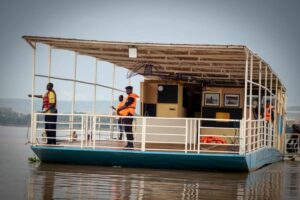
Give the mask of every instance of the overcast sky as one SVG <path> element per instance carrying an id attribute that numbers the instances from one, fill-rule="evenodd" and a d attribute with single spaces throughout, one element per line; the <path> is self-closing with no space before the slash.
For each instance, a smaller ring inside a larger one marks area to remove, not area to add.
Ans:
<path id="1" fill-rule="evenodd" d="M 100 40 L 143 42 L 182 43 L 203 44 L 239 44 L 247 46 L 266 60 L 279 75 L 288 90 L 289 105 L 300 105 L 300 95 L 299 82 L 300 68 L 299 64 L 300 54 L 300 0 L 291 1 L 273 0 L 236 0 L 178 1 L 174 0 L 164 1 L 143 1 L 139 0 L 133 1 L 119 0 L 98 1 L 70 0 L 61 1 L 23 0 L 0 0 L 0 82 L 1 98 L 26 98 L 26 94 L 30 93 L 31 85 L 32 50 L 26 42 L 21 39 L 21 35 L 30 35 Z M 83 79 L 93 80 L 92 71 L 86 70 L 86 66 L 94 67 L 94 60 L 87 58 L 80 58 L 79 71 Z M 111 66 L 101 64 L 99 75 L 99 82 L 107 85 L 111 83 Z M 62 66 L 73 62 L 73 55 L 65 55 L 65 62 L 55 61 L 60 57 L 53 54 L 53 74 L 61 72 Z M 117 87 L 129 84 L 125 77 L 125 71 L 119 70 L 120 77 Z M 61 89 L 59 98 L 63 99 L 72 97 L 70 89 Z M 110 99 L 109 95 L 104 95 L 107 91 L 102 93 L 98 98 L 103 99 Z M 37 93 L 46 89 L 42 82 L 37 89 Z M 81 99 L 92 98 L 90 96 L 85 95 L 77 97 Z M 134 83 L 137 87 L 141 79 L 137 78 Z M 47 59 L 47 54 L 41 54 L 41 58 Z M 41 46 L 41 52 L 48 50 Z M 110 75 L 103 74 L 105 66 L 108 66 L 104 71 Z M 92 91 L 92 87 L 86 90 Z M 42 62 L 38 65 L 43 66 Z"/>

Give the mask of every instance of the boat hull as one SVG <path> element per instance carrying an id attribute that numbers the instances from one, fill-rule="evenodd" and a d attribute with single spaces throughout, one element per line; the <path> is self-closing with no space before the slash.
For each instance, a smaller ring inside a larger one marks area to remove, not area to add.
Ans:
<path id="1" fill-rule="evenodd" d="M 254 170 L 268 164 L 278 161 L 282 159 L 279 152 L 267 149 L 253 153 L 244 155 L 228 154 L 192 154 L 164 152 L 146 152 L 126 150 L 115 150 L 93 149 L 70 148 L 62 147 L 31 146 L 32 149 L 42 162 L 51 163 L 76 164 L 81 165 L 121 166 L 124 167 L 147 168 L 172 169 L 193 170 L 206 170 L 227 171 L 242 172 Z"/>

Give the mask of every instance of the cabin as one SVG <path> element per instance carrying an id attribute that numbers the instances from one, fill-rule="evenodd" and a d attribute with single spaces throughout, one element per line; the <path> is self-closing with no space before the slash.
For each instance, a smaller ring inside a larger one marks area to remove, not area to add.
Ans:
<path id="1" fill-rule="evenodd" d="M 285 145 L 284 140 L 285 135 L 284 130 L 286 107 L 286 89 L 279 77 L 272 69 L 268 63 L 247 47 L 242 45 L 206 45 L 116 42 L 31 36 L 22 36 L 33 49 L 32 94 L 35 93 L 35 77 L 45 78 L 54 82 L 58 80 L 67 81 L 77 84 L 86 84 L 96 88 L 103 87 L 116 91 L 124 92 L 124 90 L 113 86 L 100 85 L 95 77 L 94 82 L 86 82 L 78 80 L 76 76 L 72 79 L 51 75 L 51 52 L 57 50 L 65 50 L 73 52 L 75 61 L 74 69 L 76 73 L 76 56 L 85 55 L 96 59 L 95 73 L 97 70 L 97 61 L 105 61 L 111 63 L 116 67 L 124 68 L 128 70 L 127 78 L 134 78 L 135 74 L 141 75 L 145 78 L 140 84 L 140 106 L 139 115 L 133 117 L 134 150 L 124 150 L 126 139 L 120 141 L 114 136 L 120 134 L 116 120 L 118 116 L 110 114 L 96 113 L 95 109 L 97 105 L 95 88 L 92 113 L 76 113 L 72 105 L 72 113 L 57 113 L 61 120 L 61 128 L 57 128 L 57 135 L 77 132 L 78 137 L 74 141 L 72 134 L 60 137 L 60 141 L 55 146 L 47 145 L 41 142 L 44 122 L 39 118 L 45 114 L 37 113 L 34 109 L 34 102 L 32 97 L 32 119 L 31 142 L 33 151 L 45 162 L 55 162 L 143 167 L 187 169 L 208 169 L 250 171 L 271 163 L 281 160 Z M 49 57 L 48 74 L 36 74 L 35 67 L 37 44 L 49 45 Z M 71 150 L 75 150 L 91 158 L 91 160 L 81 158 L 69 160 L 67 156 Z M 271 105 L 270 120 L 266 119 L 265 110 L 268 101 Z M 126 155 L 128 159 L 134 159 L 131 164 L 121 157 Z M 54 156 L 52 152 L 60 152 L 64 157 Z M 93 156 L 97 157 L 98 161 L 92 161 Z M 113 155 L 115 159 L 104 159 Z M 112 95 L 112 102 L 117 98 Z"/>

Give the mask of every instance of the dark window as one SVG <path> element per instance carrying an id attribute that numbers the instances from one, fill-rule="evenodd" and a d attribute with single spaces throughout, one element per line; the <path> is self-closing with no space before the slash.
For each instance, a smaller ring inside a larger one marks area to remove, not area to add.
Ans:
<path id="1" fill-rule="evenodd" d="M 178 103 L 178 86 L 176 85 L 159 85 L 157 86 L 162 88 L 162 91 L 159 91 L 158 89 L 158 103 Z"/>

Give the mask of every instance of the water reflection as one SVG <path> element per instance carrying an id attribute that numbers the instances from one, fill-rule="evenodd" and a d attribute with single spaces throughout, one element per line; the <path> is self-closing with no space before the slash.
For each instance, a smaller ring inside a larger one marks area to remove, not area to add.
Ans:
<path id="1" fill-rule="evenodd" d="M 167 170 L 138 169 L 128 168 L 120 168 L 64 165 L 50 164 L 41 164 L 37 167 L 33 167 L 30 176 L 28 186 L 28 199 L 50 199 L 54 198 L 79 199 L 178 199 L 299 199 L 300 188 L 299 175 L 300 163 L 277 163 L 251 173 L 229 173 L 207 172 Z"/>

